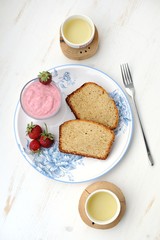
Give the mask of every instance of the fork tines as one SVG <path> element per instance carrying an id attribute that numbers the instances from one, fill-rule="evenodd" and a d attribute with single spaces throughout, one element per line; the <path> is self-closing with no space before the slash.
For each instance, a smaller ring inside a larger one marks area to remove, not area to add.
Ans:
<path id="1" fill-rule="evenodd" d="M 125 86 L 131 83 L 133 84 L 132 78 L 128 63 L 127 63 L 120 65 L 123 81 L 123 82 Z"/>

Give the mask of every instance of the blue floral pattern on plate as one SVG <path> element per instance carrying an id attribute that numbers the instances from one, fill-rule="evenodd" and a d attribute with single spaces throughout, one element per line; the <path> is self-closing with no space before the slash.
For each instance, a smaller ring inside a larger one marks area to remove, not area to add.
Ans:
<path id="1" fill-rule="evenodd" d="M 117 89 L 115 90 L 109 94 L 114 100 L 117 107 L 119 111 L 119 122 L 118 127 L 114 130 L 116 131 L 114 131 L 117 136 L 120 132 L 126 133 L 125 132 L 128 125 L 131 120 L 131 114 L 128 108 L 128 104 L 126 100 L 122 95 L 120 91 Z"/>
<path id="2" fill-rule="evenodd" d="M 75 80 L 71 78 L 71 76 L 70 72 L 66 71 L 63 75 L 58 77 L 58 79 L 55 79 L 55 82 L 61 90 L 68 88 L 68 86 L 73 85 L 75 84 Z M 55 69 L 53 70 L 54 74 L 52 74 L 53 77 L 57 77 L 58 75 L 58 71 Z"/>
<path id="3" fill-rule="evenodd" d="M 24 147 L 24 151 L 27 155 L 31 155 L 33 158 L 33 163 L 35 168 L 40 172 L 48 177 L 55 179 L 56 178 L 61 178 L 65 176 L 67 176 L 67 177 L 69 181 L 73 181 L 74 180 L 73 175 L 71 171 L 77 168 L 78 165 L 83 165 L 83 159 L 81 156 L 69 154 L 65 154 L 59 151 L 58 142 L 55 142 L 52 147 L 48 148 L 42 148 L 42 150 L 38 153 L 32 153 L 29 149 L 29 142 L 27 139 L 27 145 L 25 149 Z"/>

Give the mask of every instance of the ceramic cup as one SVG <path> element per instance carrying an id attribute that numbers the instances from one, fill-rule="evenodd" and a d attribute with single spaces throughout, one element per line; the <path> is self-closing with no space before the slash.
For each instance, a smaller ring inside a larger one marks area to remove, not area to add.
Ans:
<path id="1" fill-rule="evenodd" d="M 85 47 L 91 43 L 94 37 L 95 33 L 95 27 L 92 21 L 88 16 L 82 15 L 75 15 L 71 16 L 65 20 L 61 27 L 61 34 L 63 38 L 63 39 L 67 45 L 73 48 L 81 48 Z"/>
<path id="2" fill-rule="evenodd" d="M 91 193 L 87 198 L 85 204 L 85 212 L 87 216 L 92 222 L 93 223 L 100 225 L 104 225 L 109 224 L 115 221 L 119 215 L 120 214 L 121 206 L 119 198 L 116 195 L 116 194 L 109 190 L 104 189 L 100 189 Z"/>

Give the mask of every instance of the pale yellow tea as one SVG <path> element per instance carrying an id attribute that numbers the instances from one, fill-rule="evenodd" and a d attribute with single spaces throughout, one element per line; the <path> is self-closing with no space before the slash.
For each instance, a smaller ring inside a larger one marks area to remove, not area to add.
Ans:
<path id="1" fill-rule="evenodd" d="M 66 22 L 64 26 L 64 35 L 66 39 L 70 42 L 74 44 L 80 44 L 84 43 L 88 41 L 92 34 L 92 29 L 90 25 L 87 21 L 86 21 L 82 19 L 78 18 L 76 19 L 72 19 Z"/>
<path id="2" fill-rule="evenodd" d="M 111 219 L 116 213 L 117 209 L 117 203 L 115 199 L 110 193 L 106 192 L 98 192 L 91 196 L 91 197 L 88 202 L 87 207 L 89 215 L 94 219 L 100 221 L 107 221 Z"/>

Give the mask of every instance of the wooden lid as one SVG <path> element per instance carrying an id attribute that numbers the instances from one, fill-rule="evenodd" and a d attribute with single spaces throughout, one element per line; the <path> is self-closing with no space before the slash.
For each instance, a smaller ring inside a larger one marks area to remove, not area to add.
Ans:
<path id="1" fill-rule="evenodd" d="M 125 198 L 122 192 L 117 186 L 112 183 L 104 181 L 100 181 L 102 182 L 97 182 L 90 185 L 84 190 L 80 198 L 79 203 L 79 212 L 82 219 L 87 225 L 93 228 L 100 229 L 107 229 L 111 228 L 115 226 L 119 223 L 122 218 L 124 214 L 126 209 L 126 205 Z M 85 208 L 84 208 L 86 200 L 89 194 L 90 194 L 94 191 L 99 189 L 106 189 L 110 190 L 114 193 L 116 194 L 120 201 L 121 205 L 121 210 L 119 215 L 115 221 L 109 224 L 103 225 L 99 225 L 92 222 L 87 216 L 85 212 Z"/>
<path id="2" fill-rule="evenodd" d="M 83 48 L 73 48 L 69 46 L 65 43 L 60 31 L 60 46 L 62 51 L 65 56 L 71 59 L 76 60 L 83 60 L 92 57 L 96 52 L 98 48 L 98 32 L 96 26 L 95 28 L 95 35 L 93 41 L 87 46 Z"/>

